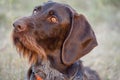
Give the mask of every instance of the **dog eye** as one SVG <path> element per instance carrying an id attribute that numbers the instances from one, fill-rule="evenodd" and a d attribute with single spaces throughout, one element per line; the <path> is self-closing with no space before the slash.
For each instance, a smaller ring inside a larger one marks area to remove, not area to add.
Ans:
<path id="1" fill-rule="evenodd" d="M 33 14 L 36 14 L 37 13 L 37 9 L 34 9 L 33 12 Z"/>
<path id="2" fill-rule="evenodd" d="M 47 20 L 52 23 L 58 23 L 58 20 L 56 16 L 50 16 L 50 18 L 49 16 Z"/>
<path id="3" fill-rule="evenodd" d="M 33 14 L 35 14 L 41 10 L 42 6 L 36 6 L 33 11 Z"/>

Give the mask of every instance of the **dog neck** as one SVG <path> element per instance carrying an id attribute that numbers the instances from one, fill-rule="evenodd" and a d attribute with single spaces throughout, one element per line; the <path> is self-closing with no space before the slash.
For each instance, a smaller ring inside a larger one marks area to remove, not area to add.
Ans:
<path id="1" fill-rule="evenodd" d="M 58 79 L 63 80 L 83 80 L 84 75 L 84 71 L 83 66 L 81 61 L 78 61 L 76 62 L 72 65 L 66 69 L 67 73 L 63 73 L 58 71 L 57 69 L 53 68 L 50 66 L 51 64 L 49 60 L 47 61 L 43 61 L 41 64 L 37 65 L 32 65 L 32 73 L 35 74 L 36 74 L 40 77 L 45 80 L 54 80 L 52 79 L 58 80 L 56 79 L 58 76 Z"/>
<path id="2" fill-rule="evenodd" d="M 48 54 L 48 59 L 50 62 L 50 66 L 62 73 L 66 73 L 66 70 L 69 66 L 64 65 L 62 62 L 62 61 L 60 57 L 61 55 L 60 54 L 60 50 L 57 50 L 55 51 L 49 55 Z"/>
<path id="3" fill-rule="evenodd" d="M 63 64 L 62 65 L 62 61 L 60 57 L 61 57 L 61 52 L 60 54 L 61 50 L 60 52 L 61 48 L 61 45 L 62 47 L 63 41 L 65 39 L 61 38 L 48 38 L 44 40 L 38 40 L 39 44 L 44 50 L 46 54 L 47 58 L 47 59 L 50 63 L 50 66 L 63 73 L 66 73 L 66 69 L 70 66 L 67 66 Z M 42 64 L 40 63 L 44 61 L 42 60 L 43 61 L 40 60 L 35 64 L 39 65 L 37 64 Z"/>
<path id="4" fill-rule="evenodd" d="M 82 61 L 80 60 L 77 61 L 71 65 L 70 66 L 64 65 L 60 59 L 59 55 L 60 56 L 60 52 L 59 50 L 55 52 L 54 54 L 55 54 L 57 55 L 51 56 L 49 56 L 50 66 L 52 68 L 53 68 L 61 73 L 63 73 L 61 74 L 65 76 L 63 77 L 67 80 L 73 80 L 75 79 L 72 79 L 77 77 L 75 76 L 79 76 L 76 78 L 80 78 L 79 79 L 79 80 L 83 80 L 84 71 L 82 63 Z M 59 54 L 57 54 L 56 53 L 56 52 L 59 53 Z M 74 80 L 78 80 L 76 79 Z"/>

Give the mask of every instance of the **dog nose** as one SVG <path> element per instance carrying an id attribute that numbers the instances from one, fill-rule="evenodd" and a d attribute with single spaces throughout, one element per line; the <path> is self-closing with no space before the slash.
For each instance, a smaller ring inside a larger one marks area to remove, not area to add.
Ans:
<path id="1" fill-rule="evenodd" d="M 25 31 L 27 29 L 27 25 L 25 24 L 26 23 L 20 20 L 17 20 L 19 21 L 15 21 L 13 24 L 14 29 L 15 27 L 15 31 L 20 32 Z"/>

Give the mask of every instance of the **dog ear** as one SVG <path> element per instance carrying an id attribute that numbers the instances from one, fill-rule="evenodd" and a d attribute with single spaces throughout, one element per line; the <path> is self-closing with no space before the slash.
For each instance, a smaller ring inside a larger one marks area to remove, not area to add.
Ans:
<path id="1" fill-rule="evenodd" d="M 81 13 L 80 15 L 76 13 L 72 12 L 71 23 L 71 28 L 68 35 L 63 44 L 62 49 L 62 55 L 61 53 L 62 60 L 65 65 L 70 65 L 72 64 L 77 60 L 87 54 L 96 46 L 97 46 L 97 43 L 95 35 L 89 23 L 83 15 Z"/>

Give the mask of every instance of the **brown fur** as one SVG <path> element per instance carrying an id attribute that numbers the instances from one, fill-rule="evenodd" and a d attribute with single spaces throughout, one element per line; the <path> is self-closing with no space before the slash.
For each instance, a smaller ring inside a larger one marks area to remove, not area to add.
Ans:
<path id="1" fill-rule="evenodd" d="M 44 4 L 45 5 L 35 7 L 31 16 L 21 18 L 15 21 L 13 25 L 15 28 L 13 31 L 13 40 L 15 47 L 16 45 L 17 50 L 20 54 L 21 55 L 28 58 L 30 63 L 31 63 L 31 66 L 28 72 L 28 79 L 33 80 L 35 79 L 34 74 L 32 74 L 34 70 L 41 76 L 45 73 L 46 74 L 48 74 L 53 78 L 51 78 L 47 75 L 47 78 L 44 80 L 50 79 L 48 80 L 58 80 L 58 79 L 62 80 L 62 78 L 66 78 L 66 80 L 70 80 L 71 78 L 75 78 L 72 80 L 77 80 L 76 77 L 78 76 L 82 79 L 87 80 L 91 80 L 91 79 L 86 79 L 85 71 L 83 67 L 81 61 L 79 64 L 79 58 L 80 58 L 89 53 L 97 44 L 96 38 L 94 33 L 89 23 L 85 17 L 81 14 L 79 14 L 72 8 L 68 5 L 54 2 L 48 2 Z M 48 73 L 40 66 L 44 66 L 44 68 L 48 69 Z M 97 77 L 92 79 L 93 80 L 99 80 L 98 76 Z M 98 74 L 94 73 L 92 74 L 96 76 Z M 92 71 L 88 70 L 90 71 L 86 73 L 90 73 Z M 56 79 L 56 74 L 58 78 Z M 49 62 L 49 66 L 47 62 Z M 62 73 L 62 77 L 60 76 Z M 44 62 L 45 64 L 42 63 Z M 55 69 L 55 74 L 54 72 Z M 56 72 L 57 69 L 57 74 Z"/>

